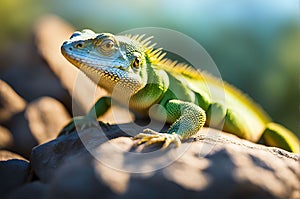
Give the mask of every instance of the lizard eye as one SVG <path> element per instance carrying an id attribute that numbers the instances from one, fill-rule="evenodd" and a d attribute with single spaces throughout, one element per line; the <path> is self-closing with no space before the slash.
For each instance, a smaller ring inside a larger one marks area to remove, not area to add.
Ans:
<path id="1" fill-rule="evenodd" d="M 100 48 L 103 53 L 108 53 L 112 50 L 114 49 L 115 45 L 113 41 L 109 39 L 110 40 L 106 40 L 101 43 Z"/>

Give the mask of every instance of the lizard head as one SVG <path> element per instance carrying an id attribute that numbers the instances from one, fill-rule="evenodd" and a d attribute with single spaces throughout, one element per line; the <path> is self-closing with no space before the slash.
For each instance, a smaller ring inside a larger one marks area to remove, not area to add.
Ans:
<path id="1" fill-rule="evenodd" d="M 113 92 L 113 89 L 117 88 L 120 92 L 133 94 L 140 90 L 147 82 L 146 63 L 145 52 L 146 50 L 141 43 L 129 37 L 123 36 L 119 36 L 108 33 L 101 33 L 97 34 L 90 30 L 84 30 L 81 32 L 77 31 L 73 33 L 69 40 L 63 43 L 61 47 L 62 53 L 66 59 L 78 68 L 84 73 L 93 81 L 100 86 L 104 88 L 109 92 Z"/>

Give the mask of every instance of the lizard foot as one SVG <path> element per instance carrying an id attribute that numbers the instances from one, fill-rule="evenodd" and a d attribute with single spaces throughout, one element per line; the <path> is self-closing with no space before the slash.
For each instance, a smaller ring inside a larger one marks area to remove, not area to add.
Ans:
<path id="1" fill-rule="evenodd" d="M 135 146 L 145 143 L 145 146 L 148 146 L 155 143 L 164 142 L 162 149 L 166 149 L 171 143 L 175 143 L 176 146 L 179 147 L 181 143 L 181 140 L 179 135 L 175 133 L 170 134 L 164 133 L 160 133 L 150 129 L 146 129 L 142 131 L 144 132 L 142 133 L 140 133 L 132 138 L 134 140 L 138 140 L 135 144 Z"/>
<path id="2" fill-rule="evenodd" d="M 73 118 L 60 132 L 58 136 L 58 137 L 64 135 L 71 133 L 71 132 L 76 130 L 79 131 L 89 128 L 94 127 L 99 127 L 99 125 L 102 126 L 106 127 L 109 125 L 99 121 L 95 120 L 95 119 L 83 116 L 80 116 Z"/>

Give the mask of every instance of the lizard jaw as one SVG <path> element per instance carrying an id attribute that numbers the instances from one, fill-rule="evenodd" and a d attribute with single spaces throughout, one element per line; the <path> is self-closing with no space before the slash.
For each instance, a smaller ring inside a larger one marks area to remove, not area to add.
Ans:
<path id="1" fill-rule="evenodd" d="M 63 56 L 71 63 L 78 68 L 90 79 L 96 84 L 102 87 L 111 93 L 118 87 L 122 87 L 119 92 L 125 92 L 129 94 L 133 94 L 142 87 L 141 83 L 142 81 L 140 76 L 127 72 L 127 67 L 122 65 L 118 62 L 112 63 L 108 60 L 103 61 L 103 59 L 92 58 L 88 59 L 84 55 L 80 56 L 67 48 L 69 47 L 63 45 L 61 49 Z M 123 85 L 129 86 L 126 89 Z"/>

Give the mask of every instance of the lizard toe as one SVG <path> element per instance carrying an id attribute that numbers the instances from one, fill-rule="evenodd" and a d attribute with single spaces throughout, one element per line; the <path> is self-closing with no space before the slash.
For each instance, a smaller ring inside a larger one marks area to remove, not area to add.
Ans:
<path id="1" fill-rule="evenodd" d="M 143 146 L 148 146 L 154 144 L 164 142 L 162 149 L 166 149 L 171 143 L 173 143 L 177 146 L 175 147 L 179 147 L 181 143 L 181 140 L 179 135 L 175 133 L 170 134 L 164 133 L 160 133 L 150 129 L 146 129 L 143 131 L 144 133 L 140 133 L 131 139 L 138 141 L 134 144 L 135 147 L 144 143 L 146 144 Z M 146 131 L 148 133 L 145 133 Z"/>

